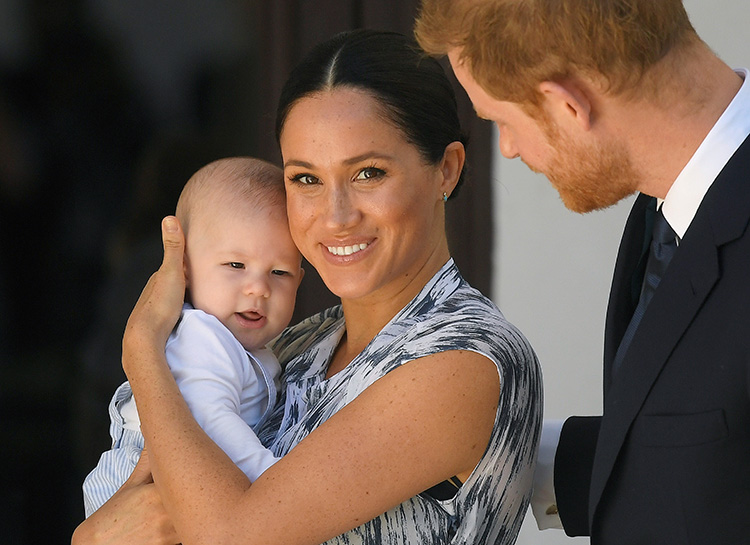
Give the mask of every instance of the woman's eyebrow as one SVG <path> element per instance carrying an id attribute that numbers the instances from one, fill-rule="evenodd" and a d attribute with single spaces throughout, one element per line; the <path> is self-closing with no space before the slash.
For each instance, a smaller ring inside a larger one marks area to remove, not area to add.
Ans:
<path id="1" fill-rule="evenodd" d="M 312 168 L 313 166 L 312 164 L 305 161 L 297 160 L 292 159 L 285 162 L 284 163 L 283 167 L 285 168 L 289 166 L 294 166 L 306 168 Z"/>
<path id="2" fill-rule="evenodd" d="M 349 165 L 359 163 L 367 160 L 374 159 L 391 160 L 392 156 L 384 153 L 371 151 L 373 152 L 366 152 L 348 159 L 344 160 L 343 163 Z"/>
<path id="3" fill-rule="evenodd" d="M 394 157 L 390 155 L 374 151 L 372 152 L 366 152 L 350 158 L 343 160 L 342 164 L 347 165 L 353 165 L 364 161 L 373 159 L 390 160 Z M 306 161 L 294 159 L 290 159 L 284 163 L 284 168 L 292 166 L 306 168 L 314 168 L 313 164 Z"/>

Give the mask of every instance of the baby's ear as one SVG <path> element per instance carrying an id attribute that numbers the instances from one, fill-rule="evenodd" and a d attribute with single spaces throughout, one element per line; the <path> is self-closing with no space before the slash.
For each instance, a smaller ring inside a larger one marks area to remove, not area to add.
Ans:
<path id="1" fill-rule="evenodd" d="M 186 288 L 188 288 L 190 284 L 189 266 L 188 262 L 188 258 L 187 254 L 185 254 L 183 260 L 183 272 L 185 279 L 186 284 Z"/>
<path id="2" fill-rule="evenodd" d="M 305 274 L 305 270 L 304 268 L 300 266 L 300 272 L 298 282 L 298 286 L 300 285 L 303 278 Z"/>

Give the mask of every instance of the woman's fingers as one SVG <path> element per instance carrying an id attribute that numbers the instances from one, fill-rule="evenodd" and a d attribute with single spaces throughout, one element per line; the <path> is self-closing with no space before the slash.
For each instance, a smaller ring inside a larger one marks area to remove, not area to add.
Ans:
<path id="1" fill-rule="evenodd" d="M 170 330 L 178 318 L 184 300 L 185 286 L 184 259 L 184 236 L 178 220 L 173 216 L 167 216 L 162 222 L 162 234 L 164 253 L 163 262 L 156 276 L 154 304 L 161 303 L 159 308 L 161 312 L 165 312 L 170 323 Z"/>
<path id="2" fill-rule="evenodd" d="M 173 216 L 166 216 L 162 222 L 162 236 L 164 252 L 163 262 L 160 269 L 173 274 L 178 274 L 182 279 L 183 275 L 184 249 L 184 237 L 178 220 Z"/>
<path id="3" fill-rule="evenodd" d="M 128 484 L 136 485 L 153 483 L 153 481 L 147 448 L 143 448 L 140 458 L 132 474 L 127 480 Z"/>
<path id="4" fill-rule="evenodd" d="M 178 220 L 171 216 L 164 219 L 162 223 L 162 233 L 164 252 L 163 262 L 158 271 L 152 275 L 145 287 L 130 316 L 125 335 L 125 341 L 135 336 L 139 340 L 145 340 L 151 335 L 155 336 L 157 343 L 164 343 L 179 317 L 184 298 L 185 282 L 183 262 L 184 258 L 184 238 Z"/>
<path id="5" fill-rule="evenodd" d="M 173 525 L 163 506 L 158 491 L 153 483 L 136 482 L 139 478 L 143 480 L 143 473 L 135 477 L 132 477 L 98 510 L 87 519 L 75 530 L 71 541 L 71 545 L 174 545 L 180 542 Z"/>

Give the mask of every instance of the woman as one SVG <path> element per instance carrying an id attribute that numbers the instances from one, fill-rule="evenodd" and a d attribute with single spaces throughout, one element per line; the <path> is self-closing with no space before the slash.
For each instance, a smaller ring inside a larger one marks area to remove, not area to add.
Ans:
<path id="1" fill-rule="evenodd" d="M 285 398 L 260 436 L 273 452 L 283 458 L 251 484 L 197 426 L 181 398 L 163 357 L 164 343 L 178 316 L 182 293 L 182 237 L 174 219 L 166 219 L 164 264 L 147 286 L 130 319 L 124 340 L 123 363 L 138 402 L 149 457 L 112 500 L 77 529 L 73 543 L 139 543 L 146 532 L 158 535 L 157 543 L 174 543 L 170 521 L 183 543 L 317 544 L 328 540 L 332 543 L 513 543 L 526 510 L 541 420 L 541 379 L 536 358 L 524 337 L 504 319 L 495 306 L 463 281 L 449 255 L 444 223 L 444 205 L 459 183 L 465 158 L 453 92 L 438 63 L 422 56 L 405 37 L 390 33 L 357 31 L 340 35 L 316 48 L 292 73 L 282 93 L 277 120 L 277 134 L 283 155 L 290 226 L 295 243 L 342 303 L 286 331 L 273 346 L 285 368 Z M 157 487 L 147 484 L 149 468 Z"/>

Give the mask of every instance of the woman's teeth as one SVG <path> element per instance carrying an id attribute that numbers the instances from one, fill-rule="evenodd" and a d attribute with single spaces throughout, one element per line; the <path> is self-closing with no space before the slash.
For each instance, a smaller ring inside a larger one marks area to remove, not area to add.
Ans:
<path id="1" fill-rule="evenodd" d="M 350 246 L 340 246 L 336 247 L 332 246 L 328 246 L 327 248 L 329 252 L 335 255 L 342 256 L 347 256 L 358 252 L 366 248 L 369 245 L 365 243 L 361 243 Z"/>

